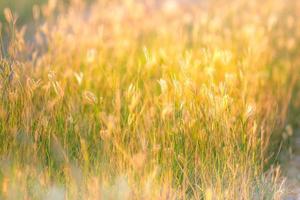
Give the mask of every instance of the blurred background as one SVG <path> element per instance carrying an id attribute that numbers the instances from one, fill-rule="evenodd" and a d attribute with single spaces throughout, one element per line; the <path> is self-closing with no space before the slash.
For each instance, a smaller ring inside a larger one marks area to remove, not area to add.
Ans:
<path id="1" fill-rule="evenodd" d="M 18 18 L 18 23 L 24 23 L 32 19 L 32 9 L 33 5 L 37 4 L 42 5 L 40 4 L 44 4 L 49 0 L 0 0 L 0 11 L 1 9 L 0 16 L 0 21 L 2 22 L 4 21 L 4 17 L 3 10 L 6 8 L 10 8 L 15 14 L 16 12 L 19 17 Z"/>
<path id="2" fill-rule="evenodd" d="M 33 17 L 32 14 L 32 10 L 34 5 L 44 5 L 48 3 L 52 3 L 57 4 L 53 2 L 65 3 L 64 4 L 64 5 L 68 5 L 71 1 L 75 1 L 73 0 L 0 0 L 0 22 L 4 22 L 4 20 L 5 20 L 3 11 L 5 8 L 9 8 L 14 12 L 12 13 L 17 14 L 18 18 L 17 23 L 18 25 L 26 23 L 31 21 Z M 84 0 L 84 2 L 89 4 L 90 3 L 94 1 L 95 0 Z"/>

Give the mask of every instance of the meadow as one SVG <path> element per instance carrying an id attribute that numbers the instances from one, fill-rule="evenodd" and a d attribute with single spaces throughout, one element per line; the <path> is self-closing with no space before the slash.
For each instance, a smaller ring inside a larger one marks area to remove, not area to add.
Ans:
<path id="1" fill-rule="evenodd" d="M 70 0 L 66 5 L 60 1 L 50 0 L 41 4 L 28 3 L 30 10 L 21 16 L 13 6 L 15 2 L 4 6 L 1 27 L 2 33 L 0 62 L 0 199 L 121 199 L 203 199 L 207 200 L 260 199 L 282 199 L 288 190 L 278 160 L 280 152 L 288 146 L 294 131 L 298 127 L 299 93 L 300 2 L 292 0 L 207 0 L 203 1 L 107 0 L 98 0 L 88 3 L 83 0 Z"/>

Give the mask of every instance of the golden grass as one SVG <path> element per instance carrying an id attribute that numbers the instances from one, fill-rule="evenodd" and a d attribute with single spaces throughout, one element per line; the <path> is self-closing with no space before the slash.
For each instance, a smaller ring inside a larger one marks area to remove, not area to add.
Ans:
<path id="1" fill-rule="evenodd" d="M 37 29 L 33 44 L 24 40 L 24 31 L 14 28 L 13 17 L 9 10 L 5 10 L 11 37 L 8 51 L 2 52 L 1 66 L 0 135 L 0 194 L 3 199 L 184 199 L 280 199 L 284 193 L 283 181 L 278 168 L 270 166 L 276 158 L 283 128 L 287 125 L 286 116 L 297 79 L 300 30 L 299 13 L 300 5 L 297 1 L 265 0 L 201 1 L 197 3 L 166 1 L 108 1 L 100 0 L 87 7 L 83 1 L 74 0 L 67 9 L 52 1 L 42 8 L 35 6 L 34 11 Z"/>

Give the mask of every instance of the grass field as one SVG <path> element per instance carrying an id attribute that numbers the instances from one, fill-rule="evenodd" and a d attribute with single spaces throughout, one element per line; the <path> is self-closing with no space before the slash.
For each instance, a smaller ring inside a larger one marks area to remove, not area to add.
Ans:
<path id="1" fill-rule="evenodd" d="M 14 14 L 8 7 L 4 11 L 3 34 L 11 36 L 5 40 L 7 48 L 2 48 L 0 66 L 0 199 L 166 199 L 281 199 L 287 189 L 277 161 L 281 147 L 285 147 L 298 124 L 297 120 L 299 76 L 300 2 L 292 0 L 251 0 L 163 1 L 99 0 L 87 5 L 81 0 L 72 0 L 66 8 L 58 1 L 52 0 L 41 6 L 34 6 L 30 24 L 35 26 L 35 33 L 14 24 Z M 30 32 L 30 40 L 26 40 L 26 31 Z"/>

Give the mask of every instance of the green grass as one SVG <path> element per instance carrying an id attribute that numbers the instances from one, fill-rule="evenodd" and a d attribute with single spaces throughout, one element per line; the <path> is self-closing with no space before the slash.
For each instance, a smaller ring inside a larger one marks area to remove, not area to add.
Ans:
<path id="1" fill-rule="evenodd" d="M 288 123 L 287 116 L 297 82 L 297 68 L 299 47 L 297 2 L 289 1 L 289 6 L 278 0 L 265 2 L 251 1 L 226 1 L 226 9 L 221 1 L 210 1 L 194 6 L 176 4 L 148 5 L 141 3 L 99 1 L 91 5 L 88 14 L 81 3 L 71 3 L 69 8 L 53 19 L 53 8 L 44 9 L 45 24 L 37 28 L 35 45 L 26 44 L 18 30 L 11 39 L 8 55 L 1 60 L 0 141 L 0 194 L 3 199 L 35 199 L 48 198 L 57 199 L 61 197 L 68 199 L 186 199 L 280 199 L 283 194 L 282 177 L 274 162 L 282 136 L 282 131 Z"/>

